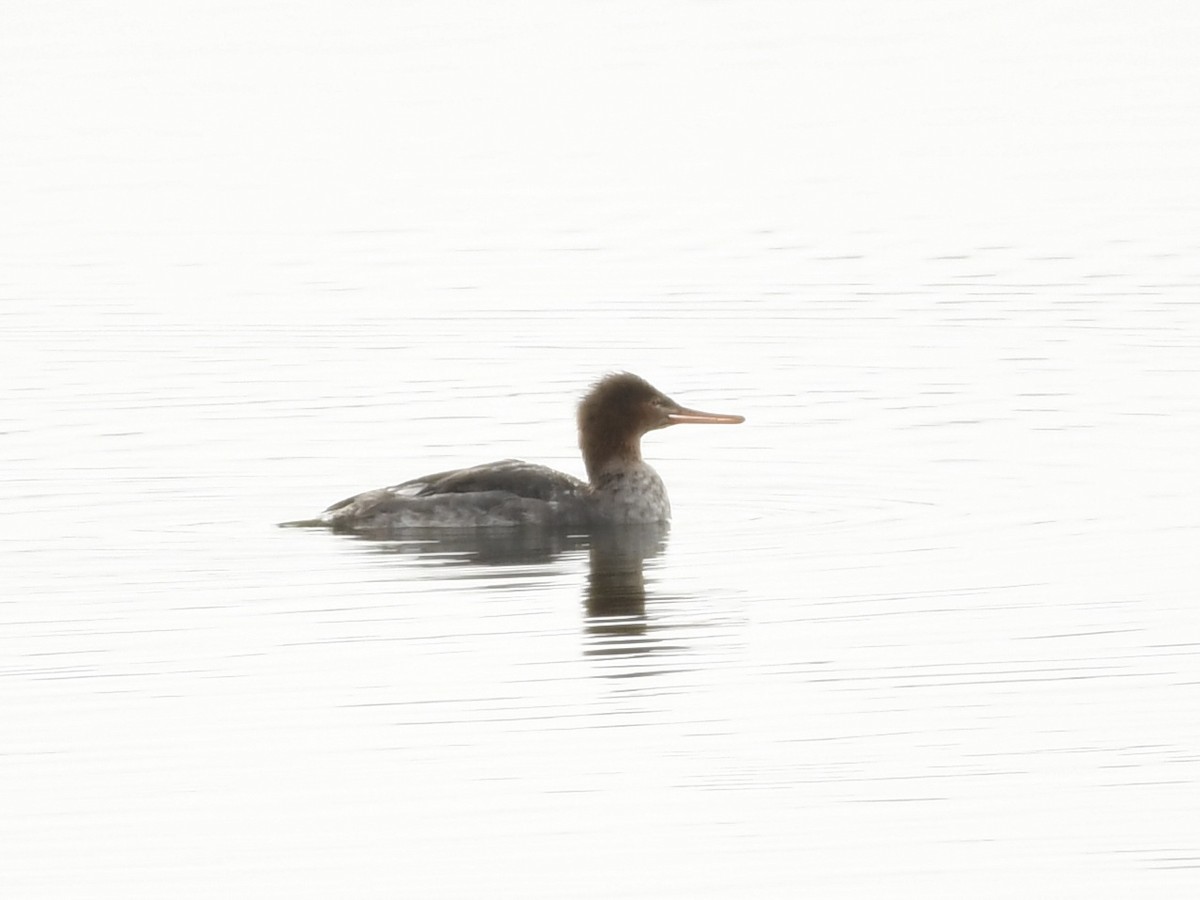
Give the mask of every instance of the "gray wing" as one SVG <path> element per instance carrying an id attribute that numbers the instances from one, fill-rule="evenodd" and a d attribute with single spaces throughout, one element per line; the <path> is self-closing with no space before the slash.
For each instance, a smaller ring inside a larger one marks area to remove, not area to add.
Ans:
<path id="1" fill-rule="evenodd" d="M 388 490 L 403 491 L 417 489 L 415 496 L 430 496 L 452 493 L 503 491 L 526 499 L 553 500 L 576 494 L 586 488 L 586 484 L 578 479 L 545 466 L 510 459 L 468 468 L 448 471 L 411 480 Z"/>
<path id="2" fill-rule="evenodd" d="M 547 523 L 551 521 L 571 522 L 584 515 L 587 483 L 548 467 L 515 460 L 504 460 L 479 466 L 436 473 L 391 486 L 355 495 L 330 506 L 321 517 L 328 525 L 353 528 L 387 522 L 391 525 Z"/>
<path id="3" fill-rule="evenodd" d="M 472 493 L 498 491 L 529 499 L 552 500 L 582 495 L 588 486 L 583 481 L 545 466 L 509 459 L 473 467 L 446 471 L 420 477 L 395 485 L 351 496 L 328 507 L 325 512 L 336 511 L 368 496 L 403 498 L 430 497 L 443 494 Z"/>

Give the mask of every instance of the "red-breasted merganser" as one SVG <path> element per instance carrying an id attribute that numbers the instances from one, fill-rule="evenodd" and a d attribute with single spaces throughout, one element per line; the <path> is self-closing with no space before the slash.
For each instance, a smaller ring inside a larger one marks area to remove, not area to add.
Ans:
<path id="1" fill-rule="evenodd" d="M 388 487 L 362 493 L 330 506 L 316 521 L 293 524 L 325 525 L 341 531 L 377 532 L 414 527 L 555 526 L 577 527 L 604 524 L 665 523 L 671 515 L 665 486 L 657 473 L 642 459 L 640 441 L 647 432 L 682 423 L 740 424 L 743 416 L 707 413 L 683 407 L 640 378 L 627 372 L 607 376 L 594 384 L 579 405 L 577 418 L 580 445 L 588 477 L 587 482 L 538 464 L 509 460 L 433 474 Z"/>

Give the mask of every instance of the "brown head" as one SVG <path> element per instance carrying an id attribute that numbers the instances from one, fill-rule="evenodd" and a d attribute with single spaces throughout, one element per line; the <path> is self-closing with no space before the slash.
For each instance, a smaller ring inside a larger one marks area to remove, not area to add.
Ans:
<path id="1" fill-rule="evenodd" d="M 616 373 L 605 377 L 592 386 L 580 403 L 577 416 L 580 446 L 590 480 L 594 482 L 607 465 L 615 461 L 636 462 L 641 460 L 640 439 L 647 432 L 682 423 L 709 424 L 736 424 L 745 421 L 742 416 L 707 413 L 683 407 L 639 377 L 629 373 Z"/>

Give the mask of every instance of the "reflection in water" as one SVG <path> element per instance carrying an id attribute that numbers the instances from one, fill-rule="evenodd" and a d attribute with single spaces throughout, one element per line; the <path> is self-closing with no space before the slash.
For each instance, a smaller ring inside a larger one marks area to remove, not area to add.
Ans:
<path id="1" fill-rule="evenodd" d="M 669 526 L 662 524 L 647 524 L 604 529 L 593 533 L 589 553 L 590 566 L 585 606 L 588 616 L 595 618 L 618 617 L 645 617 L 645 594 L 644 561 L 659 554 L 665 547 Z"/>
<path id="2" fill-rule="evenodd" d="M 668 525 L 644 525 L 603 531 L 593 535 L 589 556 L 590 567 L 585 602 L 587 617 L 585 632 L 589 645 L 585 651 L 586 656 L 624 657 L 643 656 L 663 647 L 662 641 L 650 636 L 652 627 L 645 613 L 646 597 L 644 569 L 645 560 L 657 555 L 665 547 Z"/>
<path id="3" fill-rule="evenodd" d="M 591 645 L 586 655 L 627 656 L 647 654 L 661 644 L 647 638 L 649 627 L 646 612 L 645 561 L 664 551 L 670 526 L 656 522 L 650 524 L 600 527 L 586 533 L 571 533 L 539 528 L 418 528 L 387 532 L 387 536 L 357 535 L 356 540 L 377 542 L 381 553 L 416 555 L 436 562 L 453 565 L 508 566 L 547 563 L 564 554 L 587 549 L 589 566 L 583 602 L 586 615 L 585 633 Z"/>
<path id="4" fill-rule="evenodd" d="M 422 528 L 390 529 L 375 533 L 368 532 L 355 535 L 353 539 L 378 543 L 380 552 L 413 555 L 452 564 L 503 566 L 545 563 L 567 552 L 581 550 L 589 545 L 587 534 L 569 533 L 552 529 L 496 527 L 492 528 Z"/>

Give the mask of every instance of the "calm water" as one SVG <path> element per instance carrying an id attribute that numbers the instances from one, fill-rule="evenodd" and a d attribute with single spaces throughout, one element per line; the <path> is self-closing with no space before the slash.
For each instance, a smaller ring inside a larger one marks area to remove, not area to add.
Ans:
<path id="1" fill-rule="evenodd" d="M 1186 4 L 490 4 L 272 4 L 7 3 L 0 35 L 0 490 L 0 709 L 0 889 L 5 897 L 1123 897 L 1192 898 L 1200 891 L 1200 565 L 1200 111 L 1200 12 Z M 743 427 L 658 432 L 644 446 L 672 490 L 672 531 L 617 547 L 582 538 L 549 545 L 427 537 L 390 544 L 274 527 L 357 491 L 443 468 L 516 455 L 579 474 L 572 406 L 589 381 L 611 369 L 635 370 L 685 404 L 746 415 Z"/>

